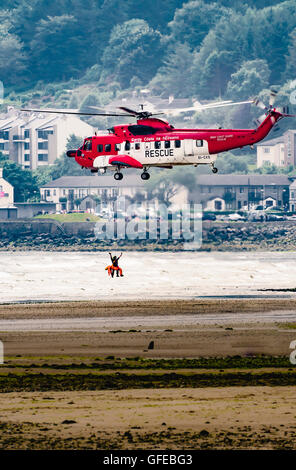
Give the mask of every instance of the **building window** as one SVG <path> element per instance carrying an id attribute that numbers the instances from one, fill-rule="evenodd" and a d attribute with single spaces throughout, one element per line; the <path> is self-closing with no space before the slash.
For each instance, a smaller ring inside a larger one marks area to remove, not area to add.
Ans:
<path id="1" fill-rule="evenodd" d="M 53 193 L 53 195 L 56 196 L 56 190 L 54 188 Z"/>
<path id="2" fill-rule="evenodd" d="M 175 148 L 180 148 L 181 146 L 181 141 L 180 140 L 176 140 L 175 143 Z"/>
<path id="3" fill-rule="evenodd" d="M 48 140 L 48 135 L 52 135 L 53 133 L 53 131 L 51 130 L 38 130 L 38 138 L 41 139 Z M 26 139 L 26 136 L 25 137 Z"/>
<path id="4" fill-rule="evenodd" d="M 240 187 L 240 193 L 244 193 L 244 188 Z"/>
<path id="5" fill-rule="evenodd" d="M 9 131 L 0 131 L 0 139 L 7 140 L 9 140 Z"/>
<path id="6" fill-rule="evenodd" d="M 26 150 L 30 149 L 30 144 L 28 143 L 24 143 L 24 149 Z"/>
<path id="7" fill-rule="evenodd" d="M 48 149 L 48 142 L 38 142 L 38 149 L 42 149 L 44 150 Z M 28 146 L 30 145 L 28 144 L 27 144 Z"/>
<path id="8" fill-rule="evenodd" d="M 98 144 L 97 147 L 97 152 L 101 153 L 102 151 L 103 153 L 103 145 L 102 144 Z"/>
<path id="9" fill-rule="evenodd" d="M 38 154 L 38 161 L 48 161 L 48 155 L 46 154 Z"/>
<path id="10" fill-rule="evenodd" d="M 165 141 L 165 147 L 166 149 L 170 148 L 170 141 Z"/>
<path id="11" fill-rule="evenodd" d="M 30 154 L 25 154 L 24 157 L 24 161 L 30 161 Z"/>
<path id="12" fill-rule="evenodd" d="M 270 148 L 268 147 L 264 147 L 263 149 L 264 153 L 270 153 Z"/>
<path id="13" fill-rule="evenodd" d="M 29 138 L 30 134 L 29 130 L 25 130 L 24 133 L 24 138 L 27 139 Z"/>
<path id="14" fill-rule="evenodd" d="M 196 140 L 196 146 L 199 147 L 203 147 L 203 140 Z"/>

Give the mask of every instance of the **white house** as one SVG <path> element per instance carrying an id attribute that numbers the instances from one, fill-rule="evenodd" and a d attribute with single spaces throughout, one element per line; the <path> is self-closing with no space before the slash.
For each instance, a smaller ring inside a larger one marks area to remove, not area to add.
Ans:
<path id="1" fill-rule="evenodd" d="M 13 207 L 14 203 L 14 189 L 12 185 L 3 178 L 3 168 L 0 168 L 0 208 L 6 208 Z"/>

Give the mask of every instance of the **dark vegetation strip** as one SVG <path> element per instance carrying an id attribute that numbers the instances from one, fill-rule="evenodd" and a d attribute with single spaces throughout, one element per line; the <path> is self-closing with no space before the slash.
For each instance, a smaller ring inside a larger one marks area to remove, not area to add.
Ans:
<path id="1" fill-rule="evenodd" d="M 23 368 L 27 369 L 40 368 L 47 368 L 65 370 L 75 369 L 116 370 L 127 370 L 131 369 L 146 370 L 161 369 L 165 370 L 186 369 L 235 369 L 266 368 L 270 367 L 275 368 L 291 368 L 291 364 L 288 356 L 276 356 L 260 355 L 247 357 L 237 356 L 220 357 L 198 358 L 189 359 L 185 358 L 167 359 L 149 359 L 137 357 L 121 359 L 115 359 L 113 355 L 106 358 L 96 358 L 95 362 L 87 363 L 82 362 L 78 363 L 59 364 L 48 361 L 43 363 L 13 363 L 7 362 L 6 365 L 9 369 L 16 368 Z"/>
<path id="2" fill-rule="evenodd" d="M 194 388 L 205 387 L 244 386 L 279 386 L 296 385 L 296 372 L 277 372 L 253 373 L 243 372 L 218 374 L 220 373 L 180 374 L 175 373 L 139 375 L 133 374 L 129 375 L 119 373 L 106 376 L 101 374 L 101 376 L 92 374 L 82 375 L 66 374 L 68 375 L 36 374 L 29 374 L 23 375 L 9 374 L 5 376 L 0 376 L 0 392 L 33 391 L 63 391 L 119 389 L 156 388 L 177 388 L 190 387 Z"/>

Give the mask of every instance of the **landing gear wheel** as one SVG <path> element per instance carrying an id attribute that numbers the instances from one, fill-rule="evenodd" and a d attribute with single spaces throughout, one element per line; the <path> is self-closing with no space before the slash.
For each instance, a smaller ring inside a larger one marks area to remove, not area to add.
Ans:
<path id="1" fill-rule="evenodd" d="M 148 172 L 144 171 L 141 175 L 142 180 L 148 180 L 150 178 L 150 174 Z"/>
<path id="2" fill-rule="evenodd" d="M 213 174 L 214 173 L 218 173 L 218 168 L 214 167 L 212 169 Z"/>
<path id="3" fill-rule="evenodd" d="M 123 178 L 123 174 L 119 172 L 116 172 L 114 175 L 114 179 L 117 180 L 122 180 Z"/>

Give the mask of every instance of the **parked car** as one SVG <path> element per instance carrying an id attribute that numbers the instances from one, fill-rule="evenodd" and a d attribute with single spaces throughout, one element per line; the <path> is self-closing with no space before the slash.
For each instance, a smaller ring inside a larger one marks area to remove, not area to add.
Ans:
<path id="1" fill-rule="evenodd" d="M 202 220 L 209 220 L 213 221 L 216 220 L 216 216 L 213 214 L 206 214 L 204 213 L 202 217 Z"/>

